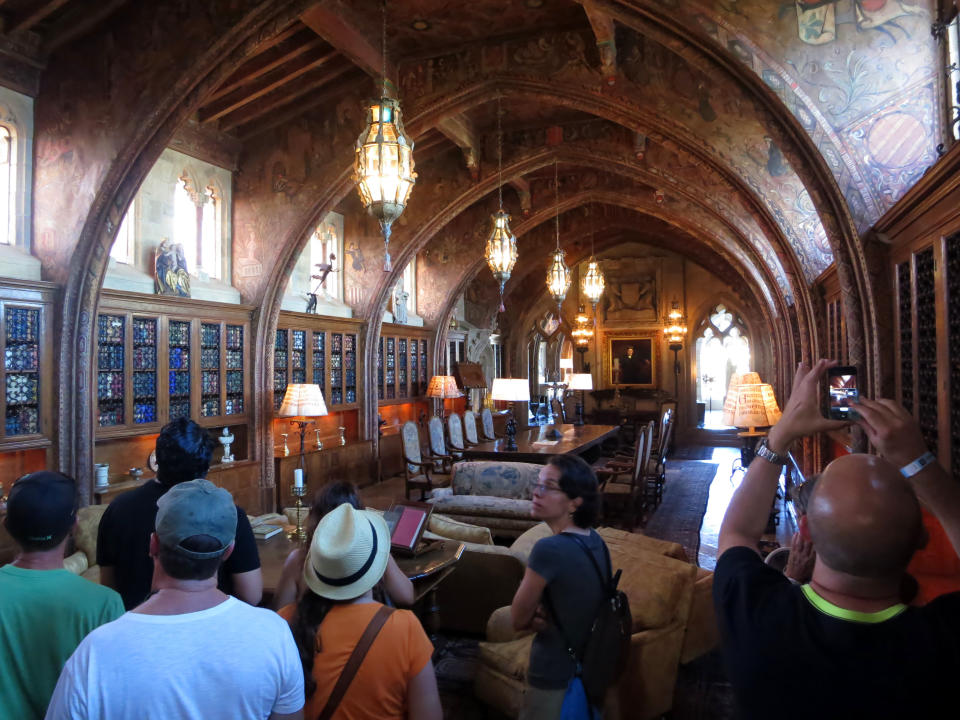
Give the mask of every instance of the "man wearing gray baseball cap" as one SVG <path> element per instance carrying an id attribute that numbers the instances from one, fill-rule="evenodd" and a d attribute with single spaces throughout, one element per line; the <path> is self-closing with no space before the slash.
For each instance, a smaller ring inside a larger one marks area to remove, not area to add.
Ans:
<path id="1" fill-rule="evenodd" d="M 276 613 L 249 605 L 217 589 L 217 570 L 232 551 L 237 524 L 236 510 L 230 493 L 203 479 L 177 484 L 159 499 L 155 533 L 150 538 L 150 554 L 154 563 L 153 595 L 129 613 L 89 634 L 66 664 L 47 712 L 47 720 L 66 720 L 77 717 L 162 719 L 175 718 L 300 720 L 304 701 L 303 676 L 298 652 L 287 624 Z"/>

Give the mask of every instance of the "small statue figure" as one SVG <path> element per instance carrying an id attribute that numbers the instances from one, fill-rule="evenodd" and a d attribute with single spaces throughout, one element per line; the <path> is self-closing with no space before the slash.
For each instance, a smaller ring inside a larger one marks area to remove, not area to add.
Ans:
<path id="1" fill-rule="evenodd" d="M 165 236 L 156 251 L 155 266 L 155 285 L 157 294 L 184 297 L 190 298 L 190 279 L 182 243 L 173 243 Z"/>
<path id="2" fill-rule="evenodd" d="M 228 428 L 224 427 L 221 434 L 218 438 L 218 440 L 223 447 L 223 455 L 221 462 L 225 464 L 234 462 L 234 457 L 231 453 L 231 445 L 234 440 L 234 435 L 230 433 Z"/>
<path id="3" fill-rule="evenodd" d="M 407 302 L 409 297 L 409 293 L 405 291 L 402 279 L 397 284 L 393 297 L 393 313 L 395 322 L 401 324 L 406 324 L 408 320 Z"/>
<path id="4" fill-rule="evenodd" d="M 309 314 L 313 314 L 316 313 L 317 303 L 318 299 L 316 293 L 305 293 L 307 300 L 307 304 L 305 312 Z"/>

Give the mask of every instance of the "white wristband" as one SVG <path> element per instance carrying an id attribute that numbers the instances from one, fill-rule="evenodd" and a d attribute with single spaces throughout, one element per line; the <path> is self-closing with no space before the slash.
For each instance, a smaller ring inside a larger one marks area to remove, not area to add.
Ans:
<path id="1" fill-rule="evenodd" d="M 915 460 L 899 469 L 904 478 L 909 478 L 917 474 L 927 466 L 936 462 L 936 458 L 933 453 L 927 451 Z"/>

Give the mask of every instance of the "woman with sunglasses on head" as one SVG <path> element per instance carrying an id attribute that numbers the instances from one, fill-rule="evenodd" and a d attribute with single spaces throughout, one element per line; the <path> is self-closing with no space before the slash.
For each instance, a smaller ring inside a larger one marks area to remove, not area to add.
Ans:
<path id="1" fill-rule="evenodd" d="M 532 549 L 524 576 L 512 602 L 511 617 L 515 631 L 532 630 L 537 632 L 532 644 L 527 677 L 528 685 L 519 720 L 555 720 L 559 717 L 566 689 L 576 670 L 576 663 L 568 651 L 569 646 L 579 649 L 584 646 L 598 608 L 603 598 L 603 589 L 590 556 L 605 573 L 608 566 L 608 554 L 603 540 L 592 528 L 598 518 L 600 498 L 596 476 L 589 464 L 577 456 L 556 455 L 541 470 L 533 492 L 532 515 L 549 526 L 553 534 L 538 541 Z"/>

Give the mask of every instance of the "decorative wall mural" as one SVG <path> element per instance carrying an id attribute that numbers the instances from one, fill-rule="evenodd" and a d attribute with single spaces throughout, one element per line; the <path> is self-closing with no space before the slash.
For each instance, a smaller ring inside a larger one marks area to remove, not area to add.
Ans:
<path id="1" fill-rule="evenodd" d="M 796 6 L 799 36 L 803 42 L 813 45 L 821 45 L 832 42 L 837 36 L 837 6 L 841 0 L 796 0 Z M 894 21 L 907 15 L 923 14 L 923 9 L 895 0 L 849 0 L 849 4 L 855 15 L 856 30 L 880 29 L 892 35 L 893 27 L 903 29 Z M 888 24 L 892 25 L 889 29 L 883 27 Z"/>
<path id="2" fill-rule="evenodd" d="M 601 264 L 606 280 L 606 290 L 602 297 L 600 305 L 604 323 L 608 324 L 647 322 L 656 322 L 658 315 L 657 310 L 658 306 L 660 265 L 658 260 L 631 258 L 623 258 L 614 260 L 602 260 Z"/>

